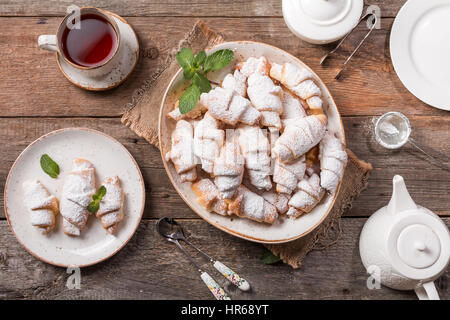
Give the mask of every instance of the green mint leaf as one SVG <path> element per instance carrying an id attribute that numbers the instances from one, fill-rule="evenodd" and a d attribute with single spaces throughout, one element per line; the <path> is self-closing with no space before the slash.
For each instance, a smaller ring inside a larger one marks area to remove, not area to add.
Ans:
<path id="1" fill-rule="evenodd" d="M 202 51 L 198 53 L 197 54 L 194 59 L 194 61 L 193 63 L 196 68 L 200 67 L 204 62 L 207 56 L 205 52 L 206 51 Z"/>
<path id="2" fill-rule="evenodd" d="M 279 262 L 281 259 L 266 248 L 265 247 L 262 255 L 260 258 L 261 261 L 265 264 L 273 264 Z"/>
<path id="3" fill-rule="evenodd" d="M 183 48 L 176 54 L 176 58 L 179 64 L 183 69 L 184 70 L 188 70 L 194 67 L 193 65 L 194 59 L 194 55 L 191 49 L 187 48 Z"/>
<path id="4" fill-rule="evenodd" d="M 43 171 L 53 178 L 57 178 L 60 172 L 60 169 L 57 163 L 50 158 L 47 154 L 43 154 L 40 159 L 40 164 Z"/>
<path id="5" fill-rule="evenodd" d="M 194 85 L 196 85 L 199 89 L 201 93 L 207 93 L 212 89 L 211 85 L 209 81 L 203 74 L 197 73 L 193 76 L 192 80 Z"/>
<path id="6" fill-rule="evenodd" d="M 107 190 L 106 190 L 105 186 L 101 186 L 97 192 L 96 194 L 92 195 L 92 199 L 95 201 L 90 202 L 87 208 L 88 211 L 92 213 L 96 213 L 99 209 L 100 202 L 105 195 Z"/>
<path id="7" fill-rule="evenodd" d="M 184 114 L 192 110 L 196 105 L 200 97 L 201 92 L 199 88 L 194 84 L 192 84 L 183 94 L 180 98 L 179 101 L 179 109 L 182 114 Z"/>
<path id="8" fill-rule="evenodd" d="M 87 208 L 87 210 L 91 213 L 96 213 L 99 209 L 99 202 L 97 201 L 93 201 L 91 202 L 90 202 Z"/>
<path id="9" fill-rule="evenodd" d="M 106 190 L 105 186 L 101 186 L 98 191 L 97 194 L 99 198 L 99 201 L 101 201 L 104 196 L 105 195 L 107 190 Z"/>
<path id="10" fill-rule="evenodd" d="M 224 50 L 219 50 L 208 56 L 207 57 L 204 64 L 204 71 L 205 73 L 221 69 L 226 66 L 233 60 L 234 56 L 234 52 L 232 50 L 226 49 L 222 49 Z"/>
<path id="11" fill-rule="evenodd" d="M 189 68 L 191 69 L 184 69 L 183 72 L 183 77 L 188 80 L 192 79 L 194 75 L 197 71 L 197 69 Z"/>

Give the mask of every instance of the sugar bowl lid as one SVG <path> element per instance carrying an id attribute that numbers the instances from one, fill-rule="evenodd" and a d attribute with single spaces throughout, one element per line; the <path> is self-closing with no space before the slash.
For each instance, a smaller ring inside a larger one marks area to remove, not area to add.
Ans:
<path id="1" fill-rule="evenodd" d="M 308 42 L 316 44 L 323 44 L 333 42 L 343 37 L 355 27 L 361 16 L 363 8 L 363 0 L 282 0 L 282 6 L 283 16 L 288 27 L 295 35 Z"/>
<path id="2" fill-rule="evenodd" d="M 450 261 L 450 234 L 448 229 L 442 220 L 429 210 L 423 207 L 417 206 L 417 209 L 403 212 L 396 217 L 388 235 L 387 246 L 387 251 L 393 267 L 397 271 L 405 277 L 416 280 L 432 280 L 440 276 L 446 269 Z"/>

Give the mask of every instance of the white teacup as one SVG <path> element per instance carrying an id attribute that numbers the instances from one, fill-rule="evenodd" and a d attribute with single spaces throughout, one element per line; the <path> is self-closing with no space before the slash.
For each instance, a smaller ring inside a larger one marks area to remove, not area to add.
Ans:
<path id="1" fill-rule="evenodd" d="M 81 70 L 89 77 L 97 77 L 105 75 L 112 71 L 116 67 L 117 67 L 120 60 L 120 38 L 121 38 L 119 29 L 113 18 L 104 11 L 100 9 L 92 7 L 81 7 L 78 12 L 73 12 L 66 15 L 60 24 L 55 35 L 40 35 L 38 38 L 38 44 L 40 48 L 50 51 L 57 52 L 58 55 L 74 68 Z M 116 39 L 112 54 L 107 59 L 102 61 L 98 64 L 90 66 L 84 66 L 73 62 L 67 57 L 63 49 L 63 34 L 66 28 L 72 28 L 76 25 L 72 22 L 76 20 L 75 14 L 79 14 L 79 18 L 87 14 L 97 15 L 103 18 L 110 23 L 114 31 Z"/>

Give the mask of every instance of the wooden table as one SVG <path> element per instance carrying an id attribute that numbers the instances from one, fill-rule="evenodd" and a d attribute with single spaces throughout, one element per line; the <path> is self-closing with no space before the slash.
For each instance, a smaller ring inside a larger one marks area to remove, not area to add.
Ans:
<path id="1" fill-rule="evenodd" d="M 110 10 L 126 18 L 134 27 L 140 39 L 142 51 L 137 69 L 124 84 L 110 91 L 98 93 L 84 91 L 70 84 L 59 71 L 54 55 L 37 48 L 37 35 L 54 33 L 66 9 L 74 1 L 4 0 L 0 2 L 0 184 L 3 190 L 9 169 L 18 155 L 31 141 L 48 132 L 63 127 L 83 126 L 100 130 L 118 139 L 135 157 L 143 173 L 147 191 L 147 199 L 144 217 L 138 230 L 126 247 L 112 258 L 95 266 L 82 269 L 81 290 L 66 289 L 67 270 L 43 263 L 26 252 L 12 235 L 2 210 L 0 217 L 0 298 L 38 299 L 107 298 L 168 299 L 212 299 L 211 295 L 182 254 L 156 234 L 155 223 L 160 216 L 169 216 L 181 220 L 191 240 L 246 277 L 253 286 L 253 292 L 242 293 L 227 284 L 223 278 L 215 276 L 234 298 L 253 299 L 415 299 L 413 292 L 401 292 L 388 289 L 368 290 L 366 286 L 367 276 L 360 260 L 358 249 L 359 233 L 367 217 L 390 200 L 392 175 L 399 174 L 405 178 L 411 195 L 417 202 L 440 215 L 450 225 L 450 172 L 439 169 L 414 150 L 407 146 L 396 152 L 386 151 L 377 146 L 371 133 L 373 118 L 391 110 L 401 111 L 409 117 L 413 128 L 412 136 L 421 143 L 449 156 L 450 114 L 427 106 L 407 91 L 396 76 L 389 55 L 389 34 L 394 18 L 404 0 L 365 1 L 380 6 L 382 15 L 381 29 L 376 30 L 354 58 L 340 81 L 332 79 L 337 69 L 367 29 L 362 25 L 326 67 L 319 66 L 319 58 L 333 46 L 314 46 L 303 42 L 290 33 L 282 18 L 281 1 L 166 1 L 122 0 L 76 1 L 77 5 L 91 5 Z M 342 219 L 343 233 L 337 244 L 327 250 L 311 252 L 300 269 L 294 270 L 285 264 L 265 265 L 259 260 L 263 249 L 261 245 L 235 238 L 215 229 L 197 217 L 180 198 L 170 183 L 163 168 L 159 151 L 121 124 L 120 117 L 135 90 L 167 56 L 169 51 L 190 28 L 199 17 L 229 40 L 255 40 L 275 45 L 299 57 L 319 74 L 332 92 L 342 115 L 349 147 L 362 159 L 371 162 L 374 168 L 368 189 L 362 193 Z M 437 283 L 442 298 L 450 299 L 448 272 Z"/>

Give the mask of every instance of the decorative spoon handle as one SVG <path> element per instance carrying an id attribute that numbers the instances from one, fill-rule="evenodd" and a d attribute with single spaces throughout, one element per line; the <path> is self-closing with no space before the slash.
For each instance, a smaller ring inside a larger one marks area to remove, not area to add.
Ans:
<path id="1" fill-rule="evenodd" d="M 240 290 L 245 291 L 249 291 L 250 287 L 249 283 L 243 278 L 242 278 L 236 273 L 225 265 L 219 261 L 215 261 L 214 266 L 222 275 L 232 283 L 237 286 Z"/>
<path id="2" fill-rule="evenodd" d="M 204 272 L 202 273 L 201 274 L 201 278 L 215 297 L 218 300 L 231 300 L 231 299 L 228 295 L 220 286 L 208 273 Z"/>

